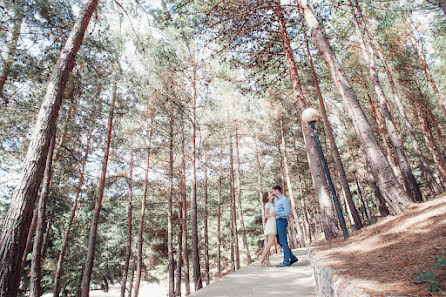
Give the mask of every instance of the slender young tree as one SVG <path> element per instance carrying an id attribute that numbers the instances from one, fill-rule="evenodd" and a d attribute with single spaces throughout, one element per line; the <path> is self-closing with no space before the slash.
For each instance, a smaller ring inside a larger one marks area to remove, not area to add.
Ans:
<path id="1" fill-rule="evenodd" d="M 181 284 L 182 274 L 181 275 L 182 269 L 183 257 L 182 253 L 183 227 L 183 196 L 182 198 L 183 191 L 182 178 L 182 174 L 180 174 L 180 180 L 178 200 L 178 210 L 177 214 L 178 218 L 177 225 L 177 248 L 176 252 L 177 256 L 176 261 L 176 270 L 175 275 L 176 273 L 175 288 L 175 296 L 182 296 Z"/>
<path id="2" fill-rule="evenodd" d="M 42 259 L 43 257 L 42 250 L 44 234 L 46 227 L 46 214 L 47 204 L 53 172 L 53 155 L 55 144 L 56 129 L 52 137 L 47 157 L 42 189 L 41 190 L 38 208 L 38 219 L 36 229 L 36 233 L 34 241 L 31 266 L 30 295 L 31 297 L 40 297 L 42 294 L 41 277 L 42 279 Z"/>
<path id="3" fill-rule="evenodd" d="M 93 267 L 94 261 L 96 241 L 97 232 L 104 193 L 110 149 L 111 140 L 113 125 L 115 104 L 117 95 L 117 80 L 113 80 L 113 84 L 112 99 L 109 107 L 109 111 L 107 129 L 107 134 L 105 140 L 104 153 L 102 162 L 102 166 L 98 189 L 98 193 L 95 201 L 95 205 L 88 238 L 87 258 L 82 279 L 82 286 L 81 297 L 89 297 L 91 275 Z"/>
<path id="4" fill-rule="evenodd" d="M 299 222 L 299 218 L 297 213 L 297 209 L 291 183 L 290 172 L 288 166 L 288 158 L 287 153 L 285 136 L 283 118 L 283 114 L 284 113 L 280 112 L 280 120 L 281 142 L 282 148 L 285 177 L 287 184 L 288 191 L 288 195 L 291 206 L 292 221 L 294 225 L 294 230 L 297 230 L 297 235 L 299 242 L 297 243 L 297 247 L 301 247 L 305 246 L 305 240 L 303 237 L 303 233 L 300 226 Z"/>
<path id="5" fill-rule="evenodd" d="M 398 182 L 392 170 L 381 149 L 370 125 L 360 105 L 357 97 L 344 71 L 328 41 L 321 29 L 319 23 L 312 10 L 308 0 L 298 0 L 299 5 L 302 7 L 304 16 L 312 37 L 318 48 L 321 55 L 325 62 L 335 84 L 340 94 L 347 106 L 359 141 L 370 164 L 371 169 L 377 178 L 377 184 L 386 201 L 387 201 L 393 213 L 401 213 L 411 204 L 411 200 L 404 190 Z"/>
<path id="6" fill-rule="evenodd" d="M 67 227 L 65 231 L 63 240 L 57 263 L 55 276 L 54 281 L 53 297 L 59 297 L 62 284 L 62 279 L 64 259 L 68 245 L 69 236 L 70 234 L 76 212 L 84 181 L 84 177 L 86 168 L 86 164 L 88 159 L 89 154 L 92 135 L 92 129 L 90 128 L 88 132 L 87 139 L 87 143 L 85 149 L 84 155 L 81 164 L 81 169 L 78 183 L 76 189 L 76 194 L 71 210 L 70 216 Z"/>
<path id="7" fill-rule="evenodd" d="M 132 210 L 133 188 L 133 178 L 134 156 L 134 152 L 133 145 L 132 143 L 130 161 L 129 182 L 129 188 L 127 212 L 127 241 L 125 253 L 124 264 L 122 275 L 121 286 L 121 297 L 125 297 L 125 293 L 127 284 L 128 273 L 130 261 L 132 241 Z"/>
<path id="8" fill-rule="evenodd" d="M 181 150 L 181 188 L 182 212 L 182 237 L 183 235 L 182 242 L 182 249 L 184 272 L 184 281 L 186 293 L 186 296 L 190 295 L 189 265 L 188 246 L 187 242 L 188 237 L 187 230 L 187 205 L 186 182 L 186 173 L 185 150 L 185 139 L 184 122 L 182 117 L 181 126 L 182 139 Z"/>
<path id="9" fill-rule="evenodd" d="M 262 174 L 262 169 L 260 159 L 260 155 L 257 142 L 257 136 L 255 140 L 255 146 L 256 160 L 258 175 L 257 173 L 258 190 L 260 206 L 261 206 L 262 226 L 263 228 L 265 225 L 265 215 L 262 198 L 263 194 Z M 266 240 L 265 238 L 265 242 L 266 244 Z"/>
<path id="10" fill-rule="evenodd" d="M 247 264 L 249 265 L 252 261 L 247 240 L 246 233 L 245 225 L 243 217 L 243 212 L 241 200 L 242 200 L 241 195 L 242 197 L 241 188 L 241 178 L 240 161 L 239 144 L 238 123 L 236 118 L 235 121 L 235 137 L 237 165 L 236 179 L 237 195 L 237 201 L 239 221 L 241 234 L 246 257 Z"/>
<path id="11" fill-rule="evenodd" d="M 221 266 L 221 229 L 222 197 L 222 178 L 223 172 L 222 167 L 223 149 L 221 145 L 220 149 L 219 158 L 219 167 L 218 192 L 218 196 L 217 217 L 217 250 L 216 254 L 217 268 L 218 275 L 221 275 L 222 271 Z"/>
<path id="12" fill-rule="evenodd" d="M 197 76 L 197 65 L 195 61 L 193 63 L 193 69 L 192 92 L 193 90 L 191 106 L 192 112 L 192 141 L 191 145 L 192 159 L 192 163 L 191 170 L 192 168 L 191 181 L 191 220 L 192 242 L 192 255 L 193 275 L 194 287 L 195 291 L 196 291 L 202 288 L 202 283 L 200 267 L 199 251 L 198 242 L 198 230 L 197 207 L 197 200 L 196 193 L 197 195 L 196 182 L 196 115 L 196 108 L 197 90 L 196 86 Z"/>
<path id="13" fill-rule="evenodd" d="M 233 162 L 233 143 L 232 138 L 233 136 L 231 132 L 229 134 L 229 146 L 230 166 L 229 171 L 230 169 L 229 177 L 230 175 L 230 197 L 229 195 L 230 203 L 229 207 L 230 217 L 230 240 L 231 240 L 230 244 L 231 248 L 231 265 L 232 271 L 239 270 L 239 262 L 237 262 L 238 247 L 236 218 L 235 209 L 235 200 L 234 185 Z"/>
<path id="14" fill-rule="evenodd" d="M 168 200 L 167 219 L 168 247 L 168 262 L 169 284 L 169 297 L 175 297 L 175 282 L 174 273 L 175 265 L 173 251 L 173 244 L 172 215 L 173 211 L 172 204 L 174 193 L 173 177 L 174 173 L 173 165 L 174 161 L 174 116 L 175 118 L 174 109 L 174 103 L 170 101 L 170 117 L 169 150 L 169 191 Z"/>
<path id="15" fill-rule="evenodd" d="M 18 183 L 12 197 L 10 206 L 4 220 L 0 236 L 0 297 L 16 297 L 18 292 L 21 262 L 29 229 L 31 223 L 36 197 L 42 180 L 52 133 L 55 129 L 59 111 L 62 101 L 62 97 L 68 77 L 74 65 L 77 53 L 82 43 L 84 35 L 92 15 L 98 4 L 98 0 L 89 0 L 85 6 L 73 27 L 66 43 L 55 66 L 46 91 L 36 122 Z"/>
<path id="16" fill-rule="evenodd" d="M 208 209 L 208 160 L 206 144 L 203 145 L 204 155 L 204 165 L 203 163 L 204 169 L 204 249 L 205 271 L 205 281 L 207 286 L 210 282 L 210 277 L 209 273 L 210 269 L 209 258 L 209 247 L 208 224 L 208 214 L 209 216 Z"/>
<path id="17" fill-rule="evenodd" d="M 136 277 L 134 291 L 134 297 L 138 297 L 139 293 L 141 279 L 142 273 L 143 241 L 143 237 L 145 214 L 146 204 L 148 193 L 148 179 L 150 166 L 151 146 L 153 134 L 154 121 L 155 115 L 155 111 L 153 107 L 150 107 L 151 111 L 149 129 L 147 143 L 147 153 L 145 173 L 143 190 L 143 194 L 141 198 L 141 210 L 139 222 L 138 227 L 137 244 L 137 252 L 136 273 Z"/>

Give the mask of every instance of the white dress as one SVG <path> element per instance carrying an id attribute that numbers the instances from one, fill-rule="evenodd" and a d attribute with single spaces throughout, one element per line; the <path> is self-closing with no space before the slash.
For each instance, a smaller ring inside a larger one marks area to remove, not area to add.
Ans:
<path id="1" fill-rule="evenodd" d="M 273 217 L 269 217 L 266 222 L 265 226 L 264 235 L 273 234 L 277 234 L 276 223 L 276 219 Z M 268 202 L 268 203 L 265 204 L 265 214 L 270 214 L 274 212 L 274 208 L 273 203 Z"/>

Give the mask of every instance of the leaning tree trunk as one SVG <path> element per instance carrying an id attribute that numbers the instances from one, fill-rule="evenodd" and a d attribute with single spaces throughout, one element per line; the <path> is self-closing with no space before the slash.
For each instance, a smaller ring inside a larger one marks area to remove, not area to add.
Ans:
<path id="1" fill-rule="evenodd" d="M 207 150 L 205 145 L 203 145 L 204 155 L 204 249 L 205 271 L 205 279 L 206 285 L 209 285 L 210 281 L 210 277 L 209 273 L 210 269 L 209 260 L 209 249 L 208 226 L 208 171 L 207 166 L 208 168 L 208 164 Z"/>
<path id="2" fill-rule="evenodd" d="M 390 69 L 384 56 L 384 53 L 373 31 L 367 29 L 369 36 L 372 40 L 378 52 L 380 58 L 383 64 L 389 84 L 401 118 L 411 141 L 412 146 L 417 157 L 421 165 L 421 168 L 426 178 L 428 185 L 431 190 L 433 195 L 437 195 L 443 192 L 440 186 L 436 181 L 432 171 L 431 170 L 428 163 L 423 154 L 414 133 L 412 125 L 409 121 L 407 116 L 394 80 Z M 366 28 L 368 28 L 367 22 L 363 15 L 358 3 L 356 0 L 355 4 L 359 16 L 363 23 Z"/>
<path id="3" fill-rule="evenodd" d="M 287 183 L 288 193 L 289 200 L 291 205 L 291 212 L 293 220 L 294 225 L 294 229 L 297 230 L 297 237 L 299 241 L 296 247 L 305 247 L 305 240 L 303 237 L 303 233 L 299 223 L 299 219 L 296 208 L 296 205 L 293 193 L 288 165 L 288 161 L 286 145 L 283 120 L 283 115 L 281 112 L 280 117 L 281 139 L 282 147 L 284 148 L 282 149 L 284 165 L 285 178 Z M 294 237 L 293 240 L 294 242 Z"/>
<path id="4" fill-rule="evenodd" d="M 199 250 L 198 243 L 198 225 L 197 210 L 196 167 L 196 101 L 197 97 L 196 86 L 196 80 L 197 66 L 195 62 L 193 62 L 193 76 L 192 87 L 193 91 L 192 100 L 191 105 L 192 103 L 192 160 L 191 187 L 191 214 L 192 252 L 193 274 L 194 286 L 195 292 L 202 288 L 202 282 L 200 268 Z"/>
<path id="5" fill-rule="evenodd" d="M 74 218 L 76 213 L 78 202 L 81 192 L 84 180 L 85 170 L 90 148 L 91 141 L 92 129 L 90 128 L 87 138 L 87 143 L 84 156 L 82 160 L 81 167 L 80 175 L 78 183 L 76 190 L 76 195 L 72 205 L 71 212 L 67 227 L 64 236 L 61 248 L 58 259 L 54 281 L 53 297 L 59 297 L 62 283 L 61 280 L 63 272 L 63 263 L 68 244 L 69 235 L 71 230 Z"/>
<path id="6" fill-rule="evenodd" d="M 42 274 L 42 248 L 44 235 L 46 227 L 46 210 L 53 170 L 52 165 L 55 142 L 56 131 L 54 131 L 51 141 L 46 162 L 45 172 L 43 182 L 43 186 L 41 190 L 38 208 L 38 217 L 32 255 L 31 269 L 30 290 L 30 296 L 35 297 L 40 297 L 42 294 L 41 280 Z"/>
<path id="7" fill-rule="evenodd" d="M 353 5 L 353 0 L 350 0 L 350 6 L 352 15 L 364 58 L 368 65 L 368 67 L 383 115 L 387 131 L 396 154 L 403 177 L 403 181 L 407 192 L 412 201 L 422 201 L 422 195 L 414 175 L 413 174 L 402 142 L 400 134 L 395 125 L 387 103 L 387 100 L 382 87 L 377 70 L 374 50 L 371 43 L 371 39 L 369 35 L 367 27 L 364 27 L 365 34 L 362 33 Z"/>
<path id="8" fill-rule="evenodd" d="M 128 273 L 130 261 L 131 252 L 132 238 L 132 209 L 133 187 L 133 177 L 134 157 L 134 153 L 133 146 L 132 144 L 130 161 L 129 184 L 128 204 L 127 209 L 127 241 L 125 255 L 123 273 L 121 283 L 121 297 L 125 297 L 125 293 L 127 284 Z"/>
<path id="9" fill-rule="evenodd" d="M 174 123 L 174 104 L 175 103 L 171 102 L 170 115 L 169 152 L 169 190 L 168 201 L 167 218 L 168 252 L 168 258 L 169 290 L 169 297 L 175 297 L 175 282 L 174 273 L 175 265 L 173 253 L 173 243 L 172 220 L 172 211 L 173 213 L 172 205 L 172 201 L 174 193 L 173 177 L 174 173 L 173 167 L 174 157 L 173 155 L 174 151 L 174 135 L 173 131 Z"/>
<path id="10" fill-rule="evenodd" d="M 11 71 L 12 65 L 14 61 L 15 55 L 16 50 L 18 46 L 18 42 L 20 35 L 22 23 L 24 16 L 26 1 L 24 0 L 15 0 L 13 2 L 14 8 L 13 6 L 14 14 L 12 28 L 12 32 L 11 39 L 8 46 L 8 51 L 7 56 L 4 62 L 4 66 L 0 75 L 0 95 L 2 95 L 3 89 L 6 81 Z M 7 100 L 5 95 L 5 103 L 7 104 Z"/>
<path id="11" fill-rule="evenodd" d="M 93 267 L 94 261 L 96 241 L 97 232 L 104 193 L 107 170 L 110 148 L 113 124 L 114 116 L 114 112 L 117 93 L 117 83 L 116 79 L 113 83 L 113 89 L 112 98 L 109 111 L 107 129 L 107 133 L 105 141 L 104 154 L 102 162 L 101 176 L 99 183 L 98 192 L 95 203 L 90 229 L 88 241 L 87 257 L 82 280 L 82 288 L 81 297 L 89 297 L 91 275 Z"/>
<path id="12" fill-rule="evenodd" d="M 36 197 L 42 180 L 51 137 L 55 129 L 64 89 L 69 75 L 75 63 L 75 58 L 80 47 L 91 16 L 98 5 L 98 0 L 90 0 L 82 11 L 72 30 L 56 64 L 40 109 L 25 159 L 19 181 L 12 197 L 10 206 L 6 215 L 5 215 L 0 237 L 0 297 L 16 297 L 18 292 L 20 273 L 20 264 L 33 214 Z"/>
<path id="13" fill-rule="evenodd" d="M 222 167 L 222 156 L 223 152 L 222 151 L 222 147 L 220 147 L 219 162 L 219 167 L 218 192 L 218 196 L 217 217 L 217 250 L 216 254 L 217 268 L 218 276 L 220 276 L 222 272 L 221 265 L 221 215 L 222 193 L 222 174 L 223 176 Z"/>
<path id="14" fill-rule="evenodd" d="M 148 139 L 147 148 L 147 154 L 144 184 L 143 194 L 141 198 L 141 210 L 138 228 L 137 247 L 137 254 L 136 277 L 134 291 L 134 297 L 138 297 L 139 293 L 142 271 L 143 243 L 143 239 L 144 225 L 146 204 L 148 193 L 148 184 L 150 163 L 151 147 L 152 138 L 155 112 L 152 107 Z"/>
<path id="15" fill-rule="evenodd" d="M 348 205 L 348 207 L 356 229 L 358 230 L 363 227 L 359 214 L 355 206 L 349 186 L 345 171 L 344 166 L 341 159 L 339 151 L 334 138 L 333 131 L 331 126 L 326 112 L 325 105 L 320 88 L 318 78 L 314 66 L 309 46 L 309 44 L 304 23 L 302 23 L 302 27 L 304 31 L 305 42 L 307 54 L 316 92 L 317 93 L 322 117 L 329 141 L 332 152 L 335 160 L 336 166 L 340 179 L 344 195 Z M 303 17 L 301 22 L 304 22 Z"/>
<path id="16" fill-rule="evenodd" d="M 381 149 L 370 125 L 360 105 L 357 97 L 344 71 L 321 28 L 307 0 L 297 0 L 303 9 L 304 16 L 307 24 L 310 29 L 310 33 L 318 48 L 327 66 L 337 88 L 348 108 L 359 141 L 365 152 L 365 156 L 370 163 L 371 169 L 377 177 L 377 183 L 386 200 L 394 213 L 401 213 L 411 204 L 411 200 L 404 190 L 398 182 L 392 170 Z"/>
<path id="17" fill-rule="evenodd" d="M 235 139 L 236 147 L 237 169 L 236 181 L 237 191 L 237 198 L 238 212 L 240 227 L 242 238 L 244 248 L 246 257 L 247 264 L 249 265 L 252 261 L 247 241 L 245 225 L 243 217 L 243 212 L 241 200 L 241 180 L 240 159 L 239 146 L 238 123 L 236 118 L 235 121 Z"/>
<path id="18" fill-rule="evenodd" d="M 322 164 L 322 162 L 311 127 L 307 124 L 302 122 L 302 129 L 305 141 L 306 151 L 314 186 L 318 197 L 322 223 L 324 231 L 325 238 L 330 239 L 335 238 L 338 234 L 336 214 L 329 192 L 328 186 Z M 279 1 L 275 0 L 273 8 L 279 23 L 279 32 L 285 54 L 293 90 L 295 96 L 299 117 L 307 107 L 306 101 L 302 90 L 295 63 L 292 50 L 287 32 L 282 8 Z"/>
<path id="19" fill-rule="evenodd" d="M 188 249 L 187 238 L 187 206 L 186 183 L 186 173 L 185 150 L 185 139 L 184 122 L 182 117 L 181 122 L 182 139 L 181 152 L 181 191 L 180 191 L 182 202 L 182 237 L 183 235 L 182 242 L 183 266 L 184 266 L 184 281 L 186 293 L 186 296 L 190 295 L 189 263 Z"/>

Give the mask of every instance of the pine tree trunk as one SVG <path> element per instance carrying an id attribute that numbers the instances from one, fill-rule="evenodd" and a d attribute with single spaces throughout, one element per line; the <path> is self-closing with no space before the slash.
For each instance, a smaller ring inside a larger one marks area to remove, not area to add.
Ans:
<path id="1" fill-rule="evenodd" d="M 114 116 L 114 111 L 117 93 L 117 83 L 116 79 L 113 83 L 113 89 L 112 98 L 109 109 L 107 129 L 107 133 L 105 141 L 104 154 L 102 162 L 101 176 L 99 182 L 98 193 L 96 198 L 94 210 L 89 232 L 88 245 L 87 257 L 82 280 L 82 290 L 81 297 L 89 297 L 91 275 L 93 267 L 94 261 L 96 241 L 97 231 L 104 192 L 107 170 L 110 148 L 113 124 Z"/>
<path id="2" fill-rule="evenodd" d="M 230 139 L 230 172 L 231 180 L 230 184 L 231 190 L 230 194 L 231 204 L 230 210 L 232 213 L 234 241 L 235 264 L 235 269 L 238 270 L 240 269 L 240 253 L 238 239 L 237 214 L 236 216 L 237 205 L 236 207 L 235 190 L 234 164 L 233 147 L 233 135 L 231 132 Z"/>
<path id="3" fill-rule="evenodd" d="M 283 165 L 282 155 L 281 146 L 281 139 L 279 134 L 277 134 L 277 146 L 279 165 L 279 169 L 281 174 L 282 192 L 286 197 L 287 192 L 286 190 L 285 177 Z"/>
<path id="4" fill-rule="evenodd" d="M 128 197 L 127 218 L 127 241 L 125 255 L 123 273 L 121 283 L 121 297 L 125 297 L 125 293 L 127 284 L 128 273 L 130 261 L 131 252 L 132 238 L 132 209 L 133 187 L 133 177 L 134 157 L 134 153 L 133 146 L 132 144 L 131 153 L 130 165 L 129 180 L 129 193 Z"/>
<path id="5" fill-rule="evenodd" d="M 134 278 L 136 267 L 136 258 L 133 254 L 133 257 L 132 272 L 131 277 L 130 284 L 128 292 L 128 295 L 126 296 L 130 297 L 132 296 L 133 288 Z"/>
<path id="6" fill-rule="evenodd" d="M 402 177 L 400 172 L 395 163 L 391 146 L 387 136 L 384 120 L 382 114 L 378 111 L 376 109 L 371 96 L 368 89 L 367 83 L 361 69 L 358 69 L 364 89 L 365 90 L 369 105 L 378 128 L 378 133 L 385 148 L 386 149 L 387 159 L 392 169 L 394 174 L 397 178 L 398 182 L 401 184 Z"/>
<path id="7" fill-rule="evenodd" d="M 136 277 L 134 291 L 134 297 L 138 297 L 139 293 L 141 278 L 142 274 L 143 248 L 143 241 L 144 225 L 146 204 L 148 193 L 148 184 L 150 164 L 151 146 L 153 130 L 155 112 L 152 106 L 151 115 L 149 130 L 149 133 L 147 143 L 147 155 L 145 173 L 143 193 L 141 200 L 141 210 L 139 223 L 138 227 L 137 244 L 137 249 Z"/>
<path id="8" fill-rule="evenodd" d="M 172 205 L 172 201 L 174 193 L 173 177 L 174 173 L 173 168 L 174 156 L 173 158 L 174 148 L 174 135 L 173 131 L 174 123 L 174 104 L 175 103 L 171 102 L 170 119 L 170 132 L 169 137 L 170 141 L 169 148 L 169 194 L 168 199 L 167 222 L 168 244 L 168 262 L 169 284 L 169 297 L 175 297 L 175 280 L 174 273 L 175 265 L 173 253 L 173 243 L 172 220 L 172 211 L 173 213 Z"/>
<path id="9" fill-rule="evenodd" d="M 287 183 L 288 191 L 288 196 L 291 206 L 291 212 L 293 220 L 294 229 L 297 230 L 297 236 L 298 242 L 296 247 L 305 247 L 305 240 L 299 223 L 299 219 L 296 208 L 296 205 L 293 193 L 290 176 L 288 165 L 288 161 L 286 145 L 284 130 L 283 118 L 283 114 L 281 112 L 280 117 L 281 139 L 283 150 L 282 149 L 284 162 L 285 178 Z"/>
<path id="10" fill-rule="evenodd" d="M 384 56 L 384 53 L 374 33 L 370 29 L 368 31 L 378 52 L 380 58 L 383 64 L 389 84 L 401 118 L 411 141 L 412 146 L 416 155 L 419 160 L 422 170 L 426 178 L 428 185 L 431 190 L 433 195 L 439 195 L 442 191 L 441 187 L 436 181 L 430 168 L 428 163 L 423 154 L 414 133 L 412 125 L 409 121 L 407 116 L 394 80 L 390 69 Z M 357 1 L 355 3 L 358 13 L 358 14 L 364 25 L 364 26 L 369 27 L 364 17 Z"/>
<path id="11" fill-rule="evenodd" d="M 322 117 L 329 141 L 331 150 L 332 150 L 336 165 L 337 170 L 339 175 L 342 187 L 343 193 L 348 205 L 348 209 L 351 216 L 356 229 L 357 230 L 361 229 L 363 226 L 359 216 L 359 214 L 354 204 L 351 192 L 349 186 L 344 167 L 340 155 L 338 148 L 336 144 L 332 129 L 326 111 L 324 102 L 320 88 L 318 78 L 314 66 L 313 61 L 309 47 L 309 43 L 305 29 L 305 25 L 306 24 L 302 23 L 302 27 L 304 30 L 305 44 L 315 88 L 317 93 Z M 302 17 L 302 22 L 304 21 Z"/>
<path id="12" fill-rule="evenodd" d="M 37 208 L 34 212 L 32 220 L 29 231 L 28 233 L 24 251 L 21 262 L 20 275 L 19 283 L 23 276 L 29 249 L 29 248 L 34 237 L 35 229 L 37 224 L 38 218 L 38 214 L 39 212 Z"/>
<path id="13" fill-rule="evenodd" d="M 217 219 L 217 256 L 216 254 L 217 260 L 216 258 L 217 264 L 217 271 L 219 276 L 220 276 L 222 272 L 221 265 L 221 214 L 222 192 L 222 178 L 223 172 L 222 167 L 223 149 L 221 145 L 220 149 L 219 160 L 219 170 L 218 191 L 218 198 Z"/>
<path id="14" fill-rule="evenodd" d="M 52 166 L 54 146 L 55 146 L 55 131 L 51 140 L 51 141 L 46 162 L 45 175 L 44 173 L 43 185 L 41 190 L 38 208 L 38 217 L 32 255 L 30 287 L 30 296 L 35 297 L 40 297 L 42 294 L 41 277 L 42 279 L 42 248 L 44 235 L 46 227 L 46 210 L 52 176 L 53 170 Z"/>
<path id="15" fill-rule="evenodd" d="M 383 115 L 386 128 L 390 138 L 390 140 L 395 151 L 402 174 L 406 191 L 413 202 L 422 201 L 422 195 L 416 180 L 413 174 L 398 130 L 395 125 L 387 103 L 387 100 L 382 87 L 377 70 L 374 50 L 371 43 L 371 39 L 367 27 L 363 27 L 365 34 L 363 35 L 353 5 L 353 0 L 350 0 L 350 7 L 359 40 L 363 53 L 364 58 L 368 65 L 368 67 Z"/>
<path id="16" fill-rule="evenodd" d="M 0 237 L 0 297 L 16 297 L 19 285 L 21 261 L 24 251 L 26 240 L 31 222 L 36 198 L 43 176 L 45 164 L 52 133 L 56 128 L 57 119 L 62 100 L 62 95 L 69 75 L 74 65 L 77 52 L 81 44 L 91 16 L 97 5 L 98 0 L 90 0 L 82 11 L 72 30 L 56 64 L 43 100 L 24 162 L 20 178 L 11 200 L 10 206 L 6 215 L 5 215 Z"/>
<path id="17" fill-rule="evenodd" d="M 182 210 L 182 252 L 183 256 L 184 276 L 184 281 L 186 293 L 186 296 L 190 295 L 190 289 L 189 266 L 188 246 L 187 241 L 187 205 L 186 182 L 186 173 L 185 150 L 185 139 L 184 122 L 182 117 L 181 128 L 182 134 L 181 157 L 181 188 Z"/>
<path id="18" fill-rule="evenodd" d="M 197 208 L 196 169 L 196 101 L 197 97 L 196 86 L 196 80 L 197 66 L 195 62 L 193 64 L 193 75 L 192 88 L 193 92 L 192 99 L 192 160 L 191 187 L 191 211 L 192 245 L 192 256 L 193 272 L 194 290 L 197 291 L 202 288 L 202 283 L 200 267 L 199 251 L 198 242 L 198 225 L 197 212 Z"/>
<path id="19" fill-rule="evenodd" d="M 183 222 L 183 199 L 182 195 L 183 193 L 182 176 L 181 177 L 180 188 L 180 192 L 178 196 L 178 211 L 177 232 L 177 248 L 176 255 L 177 253 L 176 265 L 176 269 L 175 296 L 182 296 L 181 282 L 182 278 L 182 266 L 183 258 L 182 252 Z M 183 119 L 180 120 L 183 122 Z"/>
<path id="20" fill-rule="evenodd" d="M 337 88 L 348 108 L 360 144 L 364 150 L 365 156 L 369 161 L 372 170 L 377 177 L 377 184 L 393 212 L 397 214 L 402 212 L 411 204 L 411 200 L 399 184 L 394 174 L 379 145 L 371 127 L 360 105 L 357 97 L 344 71 L 326 37 L 323 33 L 315 16 L 307 0 L 297 0 L 303 9 L 304 16 L 307 24 L 310 29 L 310 33 L 318 48 L 327 66 Z"/>
<path id="21" fill-rule="evenodd" d="M 22 23 L 24 16 L 26 1 L 24 0 L 13 0 L 14 19 L 13 17 L 12 32 L 11 39 L 8 46 L 8 53 L 6 58 L 4 64 L 2 71 L 0 75 L 0 94 L 2 94 L 4 86 L 9 74 L 10 74 L 12 65 L 14 61 L 15 55 L 16 50 L 18 46 L 18 41 L 20 36 Z M 5 99 L 5 106 L 9 102 Z"/>
<path id="22" fill-rule="evenodd" d="M 210 282 L 209 269 L 210 271 L 209 258 L 209 250 L 208 227 L 208 174 L 207 165 L 208 167 L 207 161 L 208 163 L 207 150 L 204 144 L 203 146 L 204 154 L 204 209 L 204 247 L 205 269 L 205 281 L 207 286 Z"/>
<path id="23" fill-rule="evenodd" d="M 234 211 L 235 203 L 233 203 L 234 190 L 233 183 L 234 185 L 233 174 L 233 159 L 232 138 L 232 134 L 230 134 L 229 137 L 229 141 L 230 147 L 229 145 L 230 167 L 230 174 L 229 172 L 230 180 L 230 193 L 229 197 L 230 201 L 229 209 L 230 217 L 230 253 L 231 267 L 232 271 L 236 270 L 235 250 L 236 230 L 236 225 L 234 224 L 235 220 L 235 215 Z"/>
<path id="24" fill-rule="evenodd" d="M 238 213 L 241 233 L 242 237 L 243 245 L 245 251 L 246 259 L 248 265 L 252 263 L 252 261 L 247 240 L 246 233 L 245 225 L 243 217 L 243 212 L 241 200 L 242 200 L 241 195 L 242 197 L 241 190 L 241 180 L 240 159 L 239 146 L 238 123 L 236 118 L 235 121 L 235 139 L 236 147 L 237 169 L 236 181 L 237 191 L 237 195 Z"/>
<path id="25" fill-rule="evenodd" d="M 61 248 L 58 259 L 54 281 L 53 297 L 59 297 L 62 283 L 63 263 L 66 251 L 68 246 L 68 242 L 69 236 L 77 208 L 78 202 L 81 192 L 84 180 L 84 176 L 86 168 L 86 165 L 89 153 L 91 141 L 92 129 L 90 128 L 87 138 L 87 143 L 84 156 L 82 160 L 80 176 L 76 190 L 76 195 L 72 205 L 71 212 L 67 227 L 64 236 Z"/>
<path id="26" fill-rule="evenodd" d="M 322 166 L 322 162 L 311 127 L 308 124 L 302 123 L 302 129 L 304 137 L 307 155 L 314 186 L 316 190 L 321 212 L 321 216 L 325 238 L 330 239 L 335 238 L 338 234 L 336 215 L 334 207 L 330 197 L 328 186 L 324 171 Z M 282 8 L 279 1 L 275 0 L 273 9 L 278 19 L 279 25 L 279 32 L 284 50 L 293 90 L 296 100 L 299 117 L 307 107 L 307 106 L 298 75 L 287 31 Z"/>

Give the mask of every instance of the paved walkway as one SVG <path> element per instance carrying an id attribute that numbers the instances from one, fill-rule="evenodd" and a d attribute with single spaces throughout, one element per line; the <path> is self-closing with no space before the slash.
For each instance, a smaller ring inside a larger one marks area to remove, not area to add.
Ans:
<path id="1" fill-rule="evenodd" d="M 262 267 L 258 261 L 250 265 L 221 278 L 195 293 L 191 296 L 196 297 L 204 296 L 209 297 L 267 297 L 292 297 L 312 297 L 316 296 L 314 279 L 310 267 L 306 249 L 296 249 L 292 252 L 298 257 L 299 261 L 290 267 L 279 268 L 275 267 Z M 274 265 L 280 263 L 283 258 L 282 254 L 274 255 L 270 257 L 270 262 Z"/>

